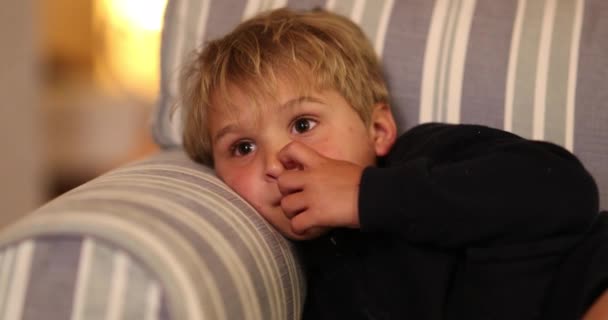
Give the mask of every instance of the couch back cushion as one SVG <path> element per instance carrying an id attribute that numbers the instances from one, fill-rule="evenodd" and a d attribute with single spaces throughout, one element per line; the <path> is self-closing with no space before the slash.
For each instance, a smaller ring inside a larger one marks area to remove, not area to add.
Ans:
<path id="1" fill-rule="evenodd" d="M 179 71 L 185 57 L 193 50 L 201 48 L 207 40 L 222 36 L 244 19 L 260 11 L 285 6 L 298 9 L 325 8 L 347 16 L 361 25 L 381 57 L 390 89 L 393 109 L 401 132 L 419 123 L 434 121 L 483 124 L 507 130 L 528 138 L 547 140 L 565 146 L 579 157 L 596 179 L 600 188 L 602 208 L 608 207 L 608 1 L 599 0 L 338 0 L 172 0 L 168 5 L 163 36 L 161 92 L 153 129 L 157 141 L 163 148 L 181 145 L 181 118 L 178 110 L 174 117 L 169 116 L 171 106 L 177 102 Z"/>

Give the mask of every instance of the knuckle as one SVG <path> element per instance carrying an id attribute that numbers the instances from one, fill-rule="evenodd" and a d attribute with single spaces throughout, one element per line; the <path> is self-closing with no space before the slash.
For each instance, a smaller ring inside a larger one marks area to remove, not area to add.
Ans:
<path id="1" fill-rule="evenodd" d="M 283 197 L 280 202 L 280 205 L 284 210 L 288 208 L 288 201 L 290 201 L 286 198 L 288 197 Z"/>

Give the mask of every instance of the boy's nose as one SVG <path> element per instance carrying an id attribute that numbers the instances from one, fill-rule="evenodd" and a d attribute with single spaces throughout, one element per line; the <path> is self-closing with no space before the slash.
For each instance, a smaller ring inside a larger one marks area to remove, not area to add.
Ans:
<path id="1" fill-rule="evenodd" d="M 285 141 L 281 141 L 274 144 L 265 148 L 264 156 L 266 177 L 273 180 L 277 179 L 285 170 L 302 170 L 302 165 L 296 161 L 290 160 L 285 161 L 280 159 L 279 155 L 284 148 L 292 141 L 287 140 Z"/>
<path id="2" fill-rule="evenodd" d="M 266 176 L 272 180 L 276 180 L 283 172 L 286 169 L 278 158 L 276 153 L 275 155 L 268 155 L 266 158 L 266 162 L 265 166 Z"/>
<path id="3" fill-rule="evenodd" d="M 279 152 L 275 152 L 267 153 L 265 161 L 265 166 L 266 176 L 271 179 L 276 179 L 286 170 L 295 170 L 302 169 L 302 166 L 298 163 L 294 161 L 281 161 L 278 156 Z"/>

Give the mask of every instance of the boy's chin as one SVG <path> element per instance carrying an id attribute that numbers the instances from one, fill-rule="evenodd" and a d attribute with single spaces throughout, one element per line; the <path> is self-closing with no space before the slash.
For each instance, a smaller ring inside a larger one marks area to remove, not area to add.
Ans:
<path id="1" fill-rule="evenodd" d="M 282 234 L 291 240 L 298 241 L 312 240 L 317 238 L 325 234 L 331 230 L 331 228 L 325 227 L 315 227 L 308 230 L 301 234 L 298 234 L 290 230 L 288 231 L 290 232 L 285 232 Z"/>

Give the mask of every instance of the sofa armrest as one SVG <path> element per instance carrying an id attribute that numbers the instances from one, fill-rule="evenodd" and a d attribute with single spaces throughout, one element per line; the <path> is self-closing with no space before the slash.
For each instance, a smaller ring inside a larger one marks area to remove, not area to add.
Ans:
<path id="1" fill-rule="evenodd" d="M 125 319 L 144 319 L 143 314 L 153 319 L 299 319 L 304 297 L 304 279 L 293 246 L 281 236 L 245 202 L 216 178 L 212 170 L 194 163 L 185 157 L 181 150 L 166 151 L 143 161 L 111 171 L 61 196 L 0 233 L 0 318 L 34 319 L 88 319 L 93 315 L 113 313 Z"/>

